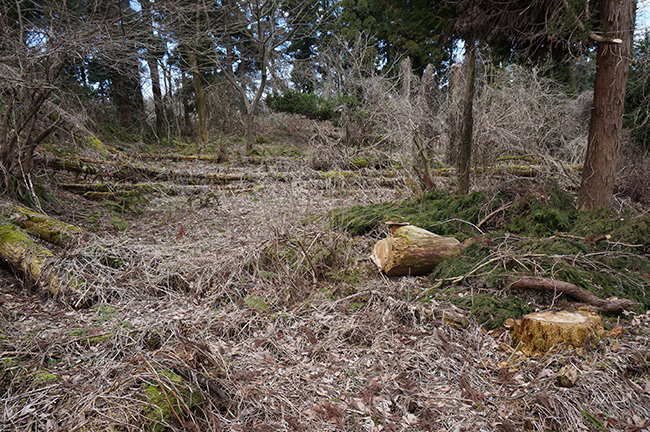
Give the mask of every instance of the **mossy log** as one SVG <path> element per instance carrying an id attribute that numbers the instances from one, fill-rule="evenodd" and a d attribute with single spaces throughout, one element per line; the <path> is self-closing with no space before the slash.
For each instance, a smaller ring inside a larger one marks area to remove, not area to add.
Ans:
<path id="1" fill-rule="evenodd" d="M 186 161 L 191 162 L 195 161 L 210 162 L 219 163 L 217 162 L 222 162 L 222 157 L 214 155 L 213 156 L 207 155 L 191 155 L 169 154 L 137 154 L 136 157 L 140 159 L 146 160 L 163 161 L 167 160 L 170 161 Z"/>
<path id="2" fill-rule="evenodd" d="M 45 165 L 45 166 L 56 170 L 72 172 L 78 174 L 91 175 L 95 175 L 99 174 L 99 169 L 95 165 L 76 159 L 48 158 L 46 158 L 38 161 Z"/>
<path id="3" fill-rule="evenodd" d="M 110 173 L 110 176 L 121 180 L 132 181 L 152 180 L 161 181 L 171 181 L 177 183 L 191 184 L 206 183 L 218 185 L 244 181 L 257 181 L 266 176 L 252 173 L 192 173 L 131 164 L 123 164 L 116 170 Z"/>
<path id="4" fill-rule="evenodd" d="M 67 289 L 60 279 L 52 269 L 49 263 L 55 256 L 51 251 L 38 243 L 25 232 L 13 224 L 5 223 L 0 226 L 0 257 L 10 265 L 13 269 L 22 273 L 28 281 L 37 286 L 44 288 L 50 293 L 54 295 L 60 294 L 63 289 Z"/>
<path id="5" fill-rule="evenodd" d="M 64 222 L 21 206 L 5 205 L 0 209 L 0 212 L 14 224 L 25 230 L 30 234 L 34 235 L 46 241 L 61 247 L 66 248 L 74 245 L 84 231 L 82 228 Z"/>
<path id="6" fill-rule="evenodd" d="M 431 272 L 435 266 L 447 259 L 460 256 L 463 246 L 458 240 L 452 237 L 440 236 L 418 227 L 412 225 L 392 226 L 392 236 L 381 240 L 374 245 L 371 259 L 377 267 L 388 276 L 421 275 Z"/>
<path id="7" fill-rule="evenodd" d="M 534 177 L 545 171 L 544 166 L 538 165 L 493 165 L 495 166 L 485 167 L 471 168 L 471 172 L 476 174 L 483 173 L 487 173 L 495 175 L 502 174 L 507 174 L 522 177 Z M 440 168 L 433 171 L 434 176 L 449 177 L 455 174 L 455 168 Z M 582 170 L 582 165 L 564 165 L 563 168 L 568 171 L 571 170 L 581 172 Z"/>
<path id="8" fill-rule="evenodd" d="M 595 308 L 598 312 L 609 313 L 620 312 L 625 309 L 631 309 L 639 305 L 639 303 L 628 299 L 603 299 L 580 287 L 571 283 L 553 279 L 538 277 L 522 277 L 513 283 L 509 288 L 516 289 L 533 289 L 547 291 L 558 292 L 570 296 Z"/>
<path id="9" fill-rule="evenodd" d="M 77 174 L 85 174 L 98 175 L 131 182 L 154 181 L 168 181 L 187 184 L 194 184 L 205 183 L 218 185 L 241 181 L 256 181 L 269 176 L 265 174 L 245 173 L 192 173 L 155 167 L 134 163 L 120 163 L 113 161 L 96 161 L 85 159 L 46 158 L 41 160 L 42 164 L 49 168 L 71 172 Z M 104 166 L 102 170 L 98 169 L 99 164 Z M 278 176 L 279 181 L 284 177 Z"/>
<path id="10" fill-rule="evenodd" d="M 513 340 L 522 352 L 528 355 L 543 354 L 558 345 L 563 344 L 569 348 L 580 348 L 591 342 L 599 341 L 604 331 L 602 321 L 599 315 L 583 310 L 575 312 L 565 311 L 550 311 L 534 313 L 523 316 L 521 320 L 516 320 L 512 334 Z"/>

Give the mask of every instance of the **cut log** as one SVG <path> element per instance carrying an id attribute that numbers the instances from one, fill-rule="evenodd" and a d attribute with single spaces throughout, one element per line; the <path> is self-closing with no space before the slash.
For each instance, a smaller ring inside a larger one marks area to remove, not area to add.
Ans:
<path id="1" fill-rule="evenodd" d="M 510 288 L 515 289 L 533 289 L 557 292 L 570 296 L 595 308 L 598 312 L 609 313 L 619 312 L 625 309 L 631 309 L 641 303 L 626 299 L 603 299 L 580 287 L 571 283 L 548 278 L 536 277 L 523 277 L 511 284 Z"/>
<path id="2" fill-rule="evenodd" d="M 581 310 L 576 312 L 564 311 L 555 312 L 551 311 L 534 313 L 523 316 L 521 320 L 516 320 L 512 334 L 513 340 L 521 351 L 528 355 L 543 354 L 558 345 L 562 344 L 569 348 L 577 348 L 584 347 L 587 343 L 599 340 L 604 331 L 602 321 L 599 315 L 586 311 Z"/>
<path id="3" fill-rule="evenodd" d="M 436 265 L 447 259 L 459 256 L 462 250 L 462 245 L 456 238 L 440 236 L 418 227 L 412 225 L 392 226 L 392 236 L 381 240 L 374 246 L 371 258 L 375 265 L 388 276 L 421 275 L 431 272 Z"/>
<path id="4" fill-rule="evenodd" d="M 46 241 L 64 248 L 74 245 L 83 232 L 82 228 L 72 225 L 20 206 L 5 205 L 0 208 L 0 213 L 7 218 L 14 224 L 19 226 L 30 234 L 34 235 Z"/>

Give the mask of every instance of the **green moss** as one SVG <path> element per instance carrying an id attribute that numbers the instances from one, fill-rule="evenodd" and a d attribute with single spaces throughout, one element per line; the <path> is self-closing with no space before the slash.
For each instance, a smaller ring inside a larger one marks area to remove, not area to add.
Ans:
<path id="1" fill-rule="evenodd" d="M 101 322 L 110 320 L 116 311 L 115 307 L 109 304 L 105 303 L 101 303 L 94 307 L 94 310 L 97 314 L 97 320 Z"/>
<path id="2" fill-rule="evenodd" d="M 182 377 L 169 371 L 159 371 L 159 377 L 160 381 L 164 382 L 164 390 L 157 380 L 155 383 L 144 383 L 143 388 L 145 398 L 149 405 L 145 408 L 144 413 L 149 421 L 144 430 L 151 432 L 163 432 L 167 429 L 165 425 L 171 423 L 176 417 L 185 418 L 188 411 L 198 407 L 203 404 L 204 400 L 200 392 L 192 391 L 184 381 Z"/>
<path id="3" fill-rule="evenodd" d="M 532 308 L 526 303 L 517 297 L 513 296 L 503 297 L 482 293 L 475 293 L 473 294 L 462 291 L 464 295 L 460 296 L 458 290 L 450 290 L 444 297 L 453 304 L 470 309 L 477 320 L 485 329 L 490 330 L 502 326 L 505 321 L 510 318 L 515 319 L 519 319 L 524 315 L 532 312 Z"/>
<path id="4" fill-rule="evenodd" d="M 354 158 L 350 159 L 350 164 L 353 168 L 358 169 L 362 169 L 367 167 L 371 164 L 370 163 L 367 158 L 359 157 Z"/>
<path id="5" fill-rule="evenodd" d="M 386 221 L 405 221 L 440 235 L 453 235 L 463 239 L 478 234 L 471 224 L 477 224 L 483 211 L 480 207 L 484 199 L 483 193 L 477 192 L 462 196 L 454 196 L 444 191 L 433 191 L 423 196 L 396 203 L 388 202 L 365 206 L 357 206 L 333 210 L 326 214 L 332 228 L 345 230 L 354 235 L 363 235 L 378 227 L 382 223 Z"/>
<path id="6" fill-rule="evenodd" d="M 123 231 L 130 228 L 131 224 L 117 216 L 112 216 L 109 221 L 113 227 L 119 231 Z"/>
<path id="7" fill-rule="evenodd" d="M 60 379 L 59 377 L 45 370 L 41 369 L 38 369 L 34 374 L 33 378 L 35 382 L 59 381 Z"/>
<path id="8" fill-rule="evenodd" d="M 266 312 L 270 310 L 270 306 L 266 302 L 265 300 L 254 295 L 248 295 L 244 300 L 245 305 L 250 309 L 254 310 L 258 312 Z"/>

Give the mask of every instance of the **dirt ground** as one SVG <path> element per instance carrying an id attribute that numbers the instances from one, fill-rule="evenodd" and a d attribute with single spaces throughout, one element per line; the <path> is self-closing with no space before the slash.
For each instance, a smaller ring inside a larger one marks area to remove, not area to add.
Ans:
<path id="1" fill-rule="evenodd" d="M 386 173 L 366 168 L 353 173 L 313 171 L 305 158 L 276 157 L 259 163 L 147 162 L 181 171 L 212 172 L 256 171 L 264 179 L 221 186 L 180 187 L 176 195 L 153 191 L 124 213 L 57 188 L 58 204 L 48 204 L 48 213 L 89 230 L 78 246 L 62 252 L 57 269 L 81 277 L 94 305 L 79 310 L 27 287 L 6 268 L 0 276 L 0 394 L 0 429 L 8 431 L 434 431 L 650 431 L 650 314 L 632 314 L 620 318 L 621 331 L 578 352 L 557 352 L 533 359 L 512 351 L 508 333 L 502 329 L 486 333 L 470 315 L 467 327 L 449 325 L 442 317 L 453 305 L 417 297 L 430 283 L 426 277 L 386 278 L 376 273 L 367 259 L 372 243 L 386 233 L 378 232 L 355 238 L 329 228 L 321 215 L 335 207 L 400 199 L 411 194 L 408 180 L 399 174 L 389 188 L 381 179 Z M 581 372 L 576 385 L 567 389 L 556 384 L 557 371 L 570 363 Z M 75 179 L 56 171 L 47 182 L 70 183 Z"/>

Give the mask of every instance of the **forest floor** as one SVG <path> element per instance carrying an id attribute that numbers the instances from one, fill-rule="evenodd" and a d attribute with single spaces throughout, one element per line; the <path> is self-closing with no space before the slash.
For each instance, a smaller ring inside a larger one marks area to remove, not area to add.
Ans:
<path id="1" fill-rule="evenodd" d="M 459 308 L 438 294 L 435 280 L 428 277 L 387 278 L 377 273 L 368 259 L 373 243 L 387 234 L 381 226 L 356 235 L 332 226 L 327 211 L 362 204 L 399 201 L 413 196 L 413 182 L 398 165 L 367 166 L 351 170 L 334 164 L 330 170 L 314 170 L 313 158 L 305 150 L 272 143 L 258 144 L 256 154 L 239 156 L 235 151 L 227 164 L 206 160 L 174 160 L 170 157 L 138 158 L 141 165 L 183 172 L 255 175 L 222 185 L 158 182 L 141 194 L 95 202 L 64 190 L 62 184 L 93 181 L 57 171 L 42 179 L 51 200 L 42 203 L 48 214 L 88 230 L 76 246 L 58 252 L 57 269 L 84 280 L 85 294 L 94 301 L 90 307 L 79 308 L 35 291 L 5 268 L 0 279 L 0 430 L 33 431 L 461 431 L 650 431 L 650 315 L 645 307 L 604 319 L 609 336 L 581 350 L 552 352 L 540 357 L 528 357 L 511 349 L 509 332 L 499 325 L 488 331 L 467 308 Z M 566 388 L 556 385 L 557 372 L 569 363 L 581 372 L 575 387 Z M 451 285 L 458 297 L 467 297 L 486 288 L 481 282 L 464 281 Z M 529 296 L 522 299 L 531 310 L 554 307 L 559 300 Z M 443 318 L 449 309 L 468 317 L 467 325 L 454 325 Z M 128 149 L 133 160 L 138 149 Z"/>

